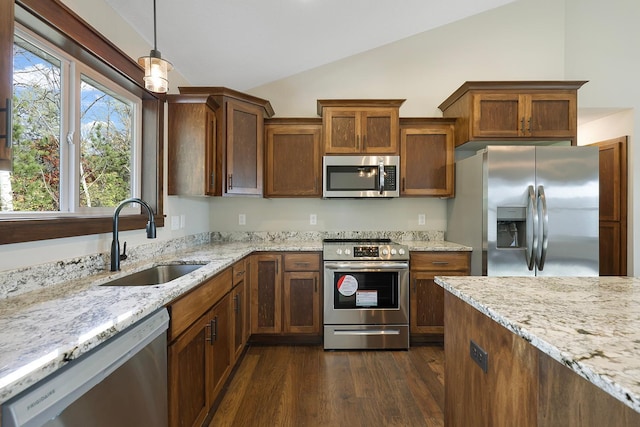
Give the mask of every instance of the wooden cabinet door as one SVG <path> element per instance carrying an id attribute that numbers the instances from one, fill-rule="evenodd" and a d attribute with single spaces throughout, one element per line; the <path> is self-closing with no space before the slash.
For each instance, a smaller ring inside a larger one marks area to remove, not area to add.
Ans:
<path id="1" fill-rule="evenodd" d="M 423 126 L 401 127 L 401 196 L 426 196 L 449 197 L 454 196 L 454 124 L 445 124 L 441 125 L 433 124 Z"/>
<path id="2" fill-rule="evenodd" d="M 563 92 L 556 93 L 534 94 L 526 95 L 526 106 L 527 110 L 524 115 L 525 123 L 524 135 L 531 137 L 566 137 L 571 139 L 575 138 L 577 131 L 577 97 L 575 93 Z"/>
<path id="3" fill-rule="evenodd" d="M 324 129 L 325 137 L 324 152 L 334 154 L 348 154 L 359 153 L 361 149 L 360 122 L 361 117 L 357 110 L 353 109 L 343 109 L 325 108 Z"/>
<path id="4" fill-rule="evenodd" d="M 320 332 L 320 272 L 303 271 L 305 272 L 285 272 L 284 277 L 284 333 L 309 333 L 316 334 Z"/>
<path id="5" fill-rule="evenodd" d="M 322 193 L 321 181 L 322 177 L 321 164 L 321 123 L 313 124 L 265 124 L 266 147 L 265 197 L 320 197 Z"/>
<path id="6" fill-rule="evenodd" d="M 209 331 L 209 350 L 211 354 L 211 368 L 208 377 L 210 381 L 209 386 L 210 394 L 209 408 L 213 405 L 215 399 L 221 390 L 223 385 L 231 370 L 232 338 L 230 335 L 231 330 L 231 302 L 230 295 L 228 294 L 212 308 L 209 315 L 210 320 Z"/>
<path id="7" fill-rule="evenodd" d="M 244 348 L 246 341 L 246 330 L 248 326 L 245 322 L 246 316 L 245 311 L 249 309 L 246 303 L 246 281 L 243 280 L 235 286 L 231 293 L 232 304 L 233 348 L 233 360 L 237 360 Z"/>
<path id="8" fill-rule="evenodd" d="M 374 109 L 362 112 L 361 125 L 362 152 L 370 154 L 398 154 L 398 110 L 389 108 L 381 108 L 379 109 Z"/>
<path id="9" fill-rule="evenodd" d="M 258 254 L 251 257 L 251 330 L 253 334 L 272 333 L 280 333 L 282 329 L 282 259 L 281 255 L 275 254 Z"/>
<path id="10" fill-rule="evenodd" d="M 226 104 L 226 139 L 226 171 L 227 175 L 226 194 L 262 195 L 263 187 L 263 163 L 264 159 L 263 148 L 263 112 L 259 106 L 228 100 Z"/>
<path id="11" fill-rule="evenodd" d="M 441 340 L 444 333 L 444 289 L 434 282 L 435 276 L 442 275 L 452 276 L 459 275 L 468 275 L 470 270 L 470 252 L 412 252 L 410 260 L 410 333 L 413 341 L 426 341 Z"/>
<path id="12" fill-rule="evenodd" d="M 12 166 L 11 141 L 12 130 L 10 125 L 11 121 L 11 102 L 13 95 L 13 55 L 14 5 L 14 1 L 4 1 L 0 3 L 0 136 L 0 170 L 11 170 Z"/>
<path id="13" fill-rule="evenodd" d="M 167 144 L 168 152 L 168 194 L 197 196 L 208 195 L 220 195 L 220 187 L 216 182 L 219 164 L 217 159 L 216 130 L 217 125 L 215 111 L 211 108 L 217 104 L 205 95 L 168 95 L 168 140 Z"/>
<path id="14" fill-rule="evenodd" d="M 200 426 L 204 420 L 210 407 L 210 383 L 207 379 L 211 364 L 208 339 L 209 333 L 210 317 L 207 313 L 194 322 L 185 332 L 168 347 L 168 377 L 169 423 L 170 427 Z"/>
<path id="15" fill-rule="evenodd" d="M 524 118 L 524 113 L 519 93 L 504 93 L 490 94 L 482 93 L 473 95 L 473 102 L 472 129 L 473 137 L 496 137 L 498 138 L 522 136 L 521 131 Z"/>

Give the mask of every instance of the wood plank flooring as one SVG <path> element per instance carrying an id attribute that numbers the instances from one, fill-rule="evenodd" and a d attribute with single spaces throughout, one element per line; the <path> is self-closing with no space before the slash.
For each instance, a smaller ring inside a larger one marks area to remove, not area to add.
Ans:
<path id="1" fill-rule="evenodd" d="M 324 351 L 320 346 L 253 346 L 248 348 L 209 426 L 349 426 L 443 426 L 444 394 L 444 351 L 442 346 L 413 347 L 408 351 Z"/>

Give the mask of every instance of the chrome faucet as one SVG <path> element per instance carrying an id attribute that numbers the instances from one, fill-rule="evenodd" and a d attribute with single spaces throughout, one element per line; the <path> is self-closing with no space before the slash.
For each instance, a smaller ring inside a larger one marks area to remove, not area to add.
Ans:
<path id="1" fill-rule="evenodd" d="M 118 239 L 118 234 L 119 214 L 124 206 L 130 203 L 137 203 L 144 207 L 147 210 L 149 219 L 146 226 L 147 238 L 156 238 L 156 226 L 152 210 L 148 204 L 141 199 L 137 198 L 130 198 L 120 202 L 114 213 L 113 218 L 111 253 L 111 271 L 120 271 L 120 260 L 126 258 L 126 241 L 123 257 L 120 253 L 120 247 Z"/>

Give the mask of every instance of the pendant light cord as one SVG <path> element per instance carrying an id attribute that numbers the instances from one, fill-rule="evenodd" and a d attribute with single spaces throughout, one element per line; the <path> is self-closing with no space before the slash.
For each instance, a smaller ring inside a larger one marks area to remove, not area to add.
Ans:
<path id="1" fill-rule="evenodd" d="M 154 50 L 157 50 L 157 44 L 156 40 L 157 36 L 156 31 L 156 0 L 154 0 L 153 3 L 153 11 L 154 25 L 153 30 L 154 28 Z"/>

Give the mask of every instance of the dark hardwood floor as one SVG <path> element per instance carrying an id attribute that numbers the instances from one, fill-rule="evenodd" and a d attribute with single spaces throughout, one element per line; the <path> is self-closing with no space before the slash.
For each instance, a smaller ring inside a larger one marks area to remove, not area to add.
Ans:
<path id="1" fill-rule="evenodd" d="M 227 389 L 209 426 L 349 426 L 443 426 L 444 392 L 444 351 L 442 346 L 428 346 L 414 347 L 407 351 L 324 351 L 320 346 L 251 346 L 247 351 Z"/>

